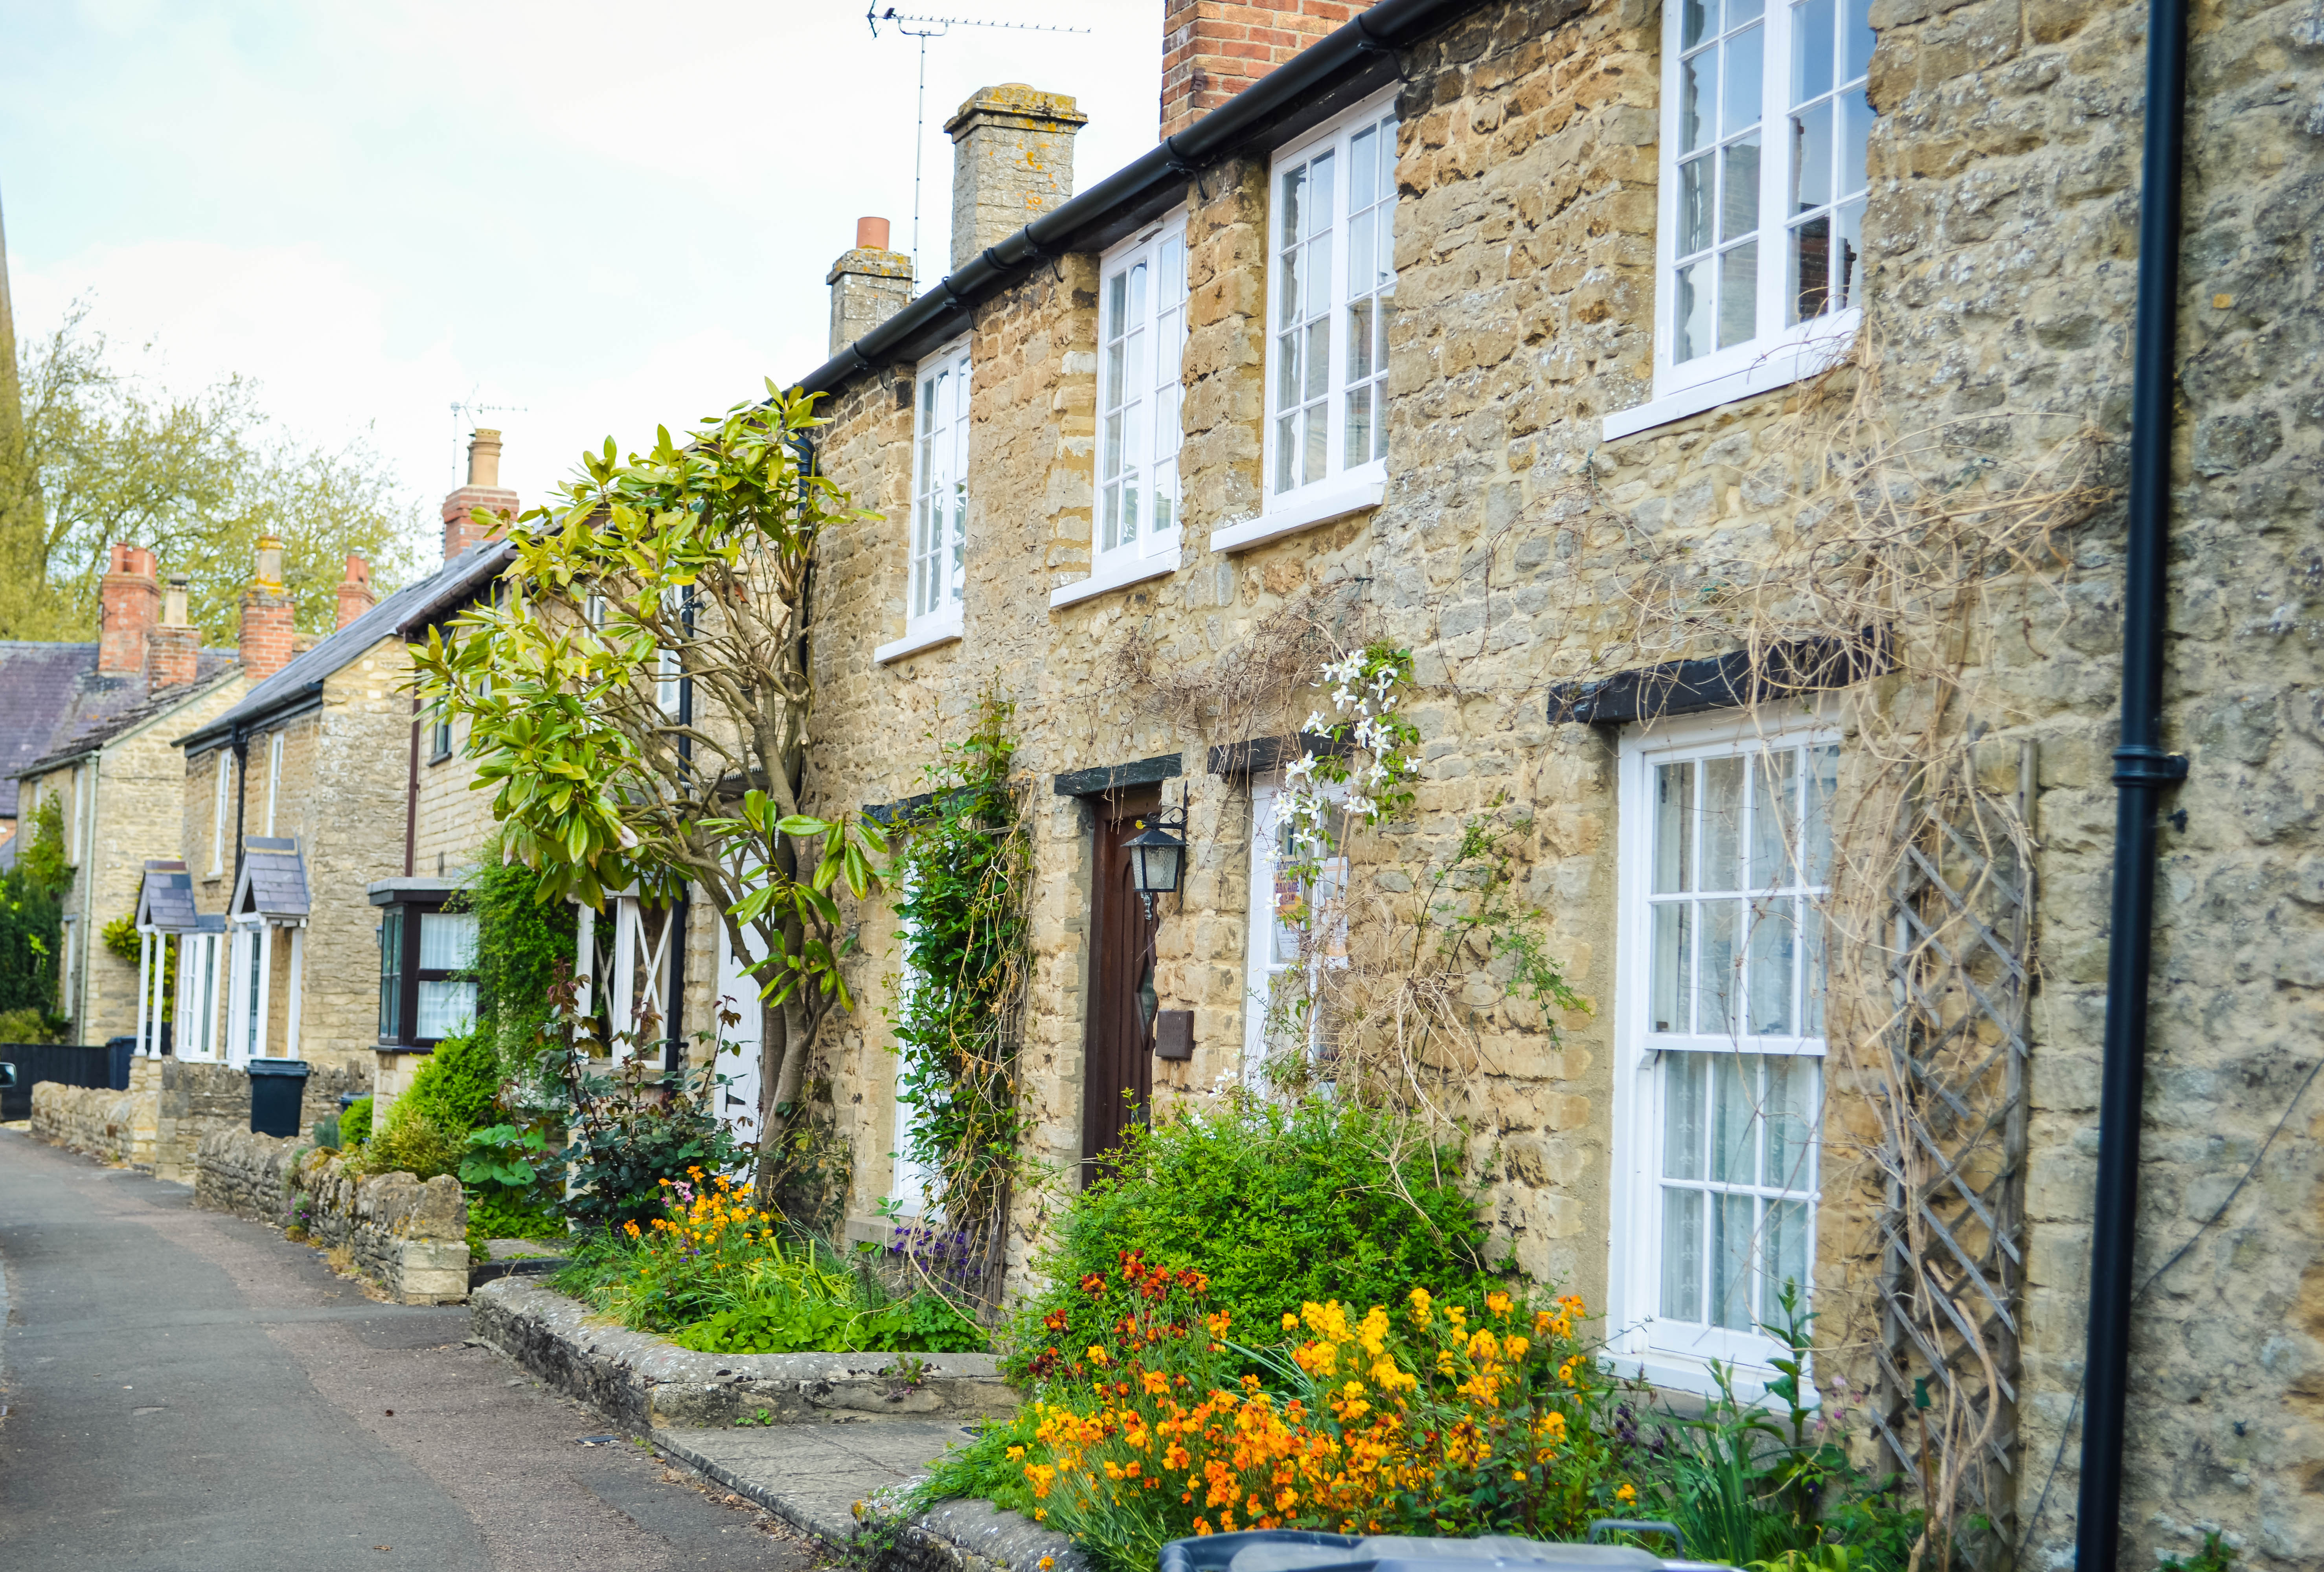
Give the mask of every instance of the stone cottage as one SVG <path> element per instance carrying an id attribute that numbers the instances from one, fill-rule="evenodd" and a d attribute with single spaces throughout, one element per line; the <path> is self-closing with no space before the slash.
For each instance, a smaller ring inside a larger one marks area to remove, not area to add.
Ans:
<path id="1" fill-rule="evenodd" d="M 374 886 L 409 876 L 420 718 L 407 687 L 406 623 L 490 582 L 506 552 L 470 515 L 477 508 L 512 517 L 516 499 L 496 486 L 497 433 L 478 433 L 487 450 L 471 457 L 472 483 L 447 501 L 446 563 L 438 572 L 375 603 L 358 558 L 339 590 L 338 629 L 273 672 L 214 720 L 175 739 L 183 754 L 177 804 L 188 870 L 200 908 L 225 914 L 212 993 L 189 1011 L 212 1057 L 237 1065 L 254 1057 L 300 1058 L 355 1086 L 369 1087 L 382 1035 L 381 921 L 369 893 Z"/>
<path id="2" fill-rule="evenodd" d="M 100 633 L 93 662 L 72 681 L 66 704 L 43 749 L 16 774 L 23 823 L 30 824 L 49 798 L 60 804 L 65 856 L 74 878 L 65 901 L 64 943 L 59 964 L 59 1013 L 71 1018 L 72 1040 L 91 1043 L 139 1034 L 139 964 L 109 951 L 101 936 L 107 924 L 137 915 L 146 861 L 179 856 L 181 790 L 172 741 L 186 726 L 205 722 L 230 706 L 266 667 L 272 654 L 258 628 L 247 622 L 240 650 L 201 649 L 198 630 L 188 622 L 185 581 L 158 582 L 152 552 L 122 542 L 112 547 L 108 570 L 100 579 Z M 76 646 L 17 646 L 17 650 L 76 649 Z M 22 661 L 46 672 L 53 662 Z"/>
<path id="3" fill-rule="evenodd" d="M 799 380 L 828 396 L 817 462 L 873 519 L 825 539 L 814 634 L 819 812 L 896 804 L 991 694 L 1010 703 L 1036 858 L 1035 968 L 1019 1060 L 1034 1167 L 1069 1185 L 1137 1101 L 1160 1108 L 1245 1080 L 1271 1051 L 1264 1006 L 1286 953 L 1277 814 L 1323 655 L 1370 643 L 1412 652 L 1393 705 L 1418 731 L 1410 814 L 1356 858 L 1441 868 L 1471 820 L 1506 836 L 1515 902 L 1591 1008 L 1545 1012 L 1487 967 L 1457 982 L 1462 1116 L 1496 1232 L 1526 1271 L 1602 1307 L 1612 1356 L 1669 1389 L 1706 1391 L 1714 1356 L 1763 1378 L 1775 1292 L 1790 1278 L 1812 1290 L 1827 1369 L 1871 1390 L 1877 1444 L 1909 1457 L 1913 1384 L 1930 1380 L 1955 1494 L 2047 1566 L 2073 1544 L 2092 1253 L 2108 969 L 2136 935 L 2109 930 L 2115 798 L 2163 802 L 2153 953 L 2139 1272 L 2160 1272 L 2134 1306 L 2124 1554 L 2188 1550 L 2218 1525 L 2265 1567 L 2322 1560 L 2318 1106 L 2319 694 L 2319 99 L 2324 17 L 2310 0 L 2194 7 L 2181 181 L 2175 409 L 2131 442 L 2139 240 L 2146 5 L 1896 0 L 1278 0 L 1169 5 L 1159 148 L 1075 196 L 1071 161 L 1083 106 L 1018 85 L 981 92 L 959 114 L 950 273 L 908 302 L 874 227 L 833 269 L 831 359 Z M 856 1227 L 905 1195 L 886 1008 L 899 970 L 893 916 L 864 913 L 856 1012 L 814 1071 L 815 1114 L 853 1145 Z M 2160 739 L 2118 734 L 2126 587 L 2157 496 L 2171 510 L 2167 633 L 2144 622 L 2127 671 L 2160 670 Z M 1126 905 L 1130 833 L 1184 802 L 1187 872 L 1148 924 Z M 1011 1265 L 1021 1282 L 1055 1192 L 1018 1195 Z"/>

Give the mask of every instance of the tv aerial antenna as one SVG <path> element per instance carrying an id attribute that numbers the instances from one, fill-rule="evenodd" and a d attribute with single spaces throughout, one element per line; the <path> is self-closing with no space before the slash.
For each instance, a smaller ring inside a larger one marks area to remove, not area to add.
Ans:
<path id="1" fill-rule="evenodd" d="M 449 407 L 453 427 L 454 461 L 456 483 L 465 479 L 459 466 L 460 428 L 464 423 L 484 414 L 504 413 L 529 413 L 529 407 L 489 404 L 476 401 L 473 391 L 469 399 L 450 400 Z"/>
<path id="2" fill-rule="evenodd" d="M 875 40 L 883 23 L 894 32 L 918 41 L 918 76 L 916 119 L 911 257 L 915 290 L 920 284 L 919 223 L 925 135 L 925 108 L 927 41 L 946 36 L 953 28 L 974 28 L 1059 34 L 1087 34 L 1094 31 L 1086 27 L 904 14 L 892 5 L 882 6 L 873 0 L 864 16 Z"/>

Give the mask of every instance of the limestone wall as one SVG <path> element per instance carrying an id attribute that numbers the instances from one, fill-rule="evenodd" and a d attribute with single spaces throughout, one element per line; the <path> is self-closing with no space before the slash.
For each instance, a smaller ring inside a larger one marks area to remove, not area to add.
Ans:
<path id="1" fill-rule="evenodd" d="M 282 1227 L 332 1250 L 337 1262 L 370 1276 L 400 1303 L 463 1302 L 467 1295 L 466 1205 L 458 1180 L 444 1175 L 423 1182 L 405 1172 L 356 1179 L 335 1154 L 297 1142 L 231 1130 L 206 1135 L 198 1149 L 196 1204 Z"/>
<path id="2" fill-rule="evenodd" d="M 125 1092 L 42 1082 L 33 1088 L 32 1129 L 38 1138 L 180 1182 L 192 1182 L 200 1142 L 214 1132 L 248 1132 L 252 1114 L 250 1079 L 245 1070 L 223 1064 L 139 1058 L 132 1061 L 131 1085 Z M 302 1141 L 317 1122 L 337 1114 L 341 1094 L 368 1089 L 363 1075 L 344 1069 L 318 1066 L 305 1082 L 300 1115 Z"/>
<path id="3" fill-rule="evenodd" d="M 150 1155 L 152 1144 L 153 1099 L 133 1092 L 69 1086 L 45 1080 L 32 1088 L 31 1131 L 36 1138 L 116 1164 L 132 1164 L 142 1147 Z"/>

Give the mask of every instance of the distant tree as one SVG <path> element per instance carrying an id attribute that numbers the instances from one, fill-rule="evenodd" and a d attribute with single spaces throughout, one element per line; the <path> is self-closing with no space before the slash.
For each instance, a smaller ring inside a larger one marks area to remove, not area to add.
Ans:
<path id="1" fill-rule="evenodd" d="M 189 396 L 164 391 L 119 365 L 78 302 L 51 335 L 23 344 L 17 358 L 22 409 L 10 441 L 0 442 L 0 639 L 88 638 L 97 621 L 98 585 L 111 543 L 125 539 L 155 550 L 163 573 L 188 575 L 189 615 L 213 644 L 233 642 L 256 537 L 272 531 L 284 540 L 284 571 L 301 630 L 325 632 L 336 624 L 336 588 L 348 552 L 366 554 L 383 591 L 417 572 L 415 514 L 385 460 L 360 440 L 338 450 L 308 446 L 272 429 L 249 382 L 232 376 Z"/>

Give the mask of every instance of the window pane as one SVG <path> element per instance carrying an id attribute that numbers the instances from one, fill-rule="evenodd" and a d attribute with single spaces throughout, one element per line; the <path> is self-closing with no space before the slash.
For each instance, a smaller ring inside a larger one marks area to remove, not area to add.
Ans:
<path id="1" fill-rule="evenodd" d="M 1753 775 L 1750 888 L 1762 889 L 1783 887 L 1793 882 L 1791 855 L 1798 798 L 1798 751 L 1793 749 L 1770 749 L 1757 756 Z"/>
<path id="2" fill-rule="evenodd" d="M 1305 298 L 1303 313 L 1309 317 L 1322 317 L 1327 313 L 1331 305 L 1333 247 L 1333 234 L 1326 233 L 1317 236 L 1308 246 L 1309 254 L 1305 268 Z"/>
<path id="3" fill-rule="evenodd" d="M 1870 0 L 1846 0 L 1845 11 L 1846 20 L 1843 41 L 1845 58 L 1842 69 L 1844 80 L 1852 80 L 1867 74 L 1875 42 L 1875 35 L 1869 22 Z"/>
<path id="4" fill-rule="evenodd" d="M 1804 1308 L 1808 1296 L 1807 1234 L 1807 1206 L 1802 1201 L 1774 1201 L 1767 1206 L 1761 1297 L 1760 1321 L 1780 1328 L 1784 1322 L 1781 1296 L 1786 1282 L 1798 1285 L 1798 1303 Z"/>
<path id="5" fill-rule="evenodd" d="M 474 1024 L 476 985 L 473 981 L 424 980 L 419 983 L 416 1035 L 424 1039 L 440 1039 L 462 1034 Z"/>
<path id="6" fill-rule="evenodd" d="M 1135 473 L 1124 483 L 1122 489 L 1122 508 L 1120 539 L 1123 545 L 1129 545 L 1138 538 L 1140 527 L 1140 490 Z"/>
<path id="7" fill-rule="evenodd" d="M 1812 898 L 1804 903 L 1803 916 L 1803 1017 L 1801 1034 L 1807 1037 L 1820 1039 L 1825 1035 L 1825 995 L 1827 984 L 1823 915 Z"/>
<path id="8" fill-rule="evenodd" d="M 1174 460 L 1166 459 L 1157 465 L 1151 483 L 1153 507 L 1148 538 L 1176 528 L 1176 467 Z"/>
<path id="9" fill-rule="evenodd" d="M 1750 1184 L 1757 1177 L 1757 1102 L 1759 1058 L 1732 1053 L 1707 1055 L 1712 1062 L 1711 1083 L 1712 1117 L 1711 1179 L 1722 1183 Z"/>
<path id="10" fill-rule="evenodd" d="M 1712 241 L 1711 211 L 1714 165 L 1711 157 L 1705 155 L 1680 165 L 1677 206 L 1678 234 L 1673 254 L 1683 257 L 1707 248 Z"/>
<path id="11" fill-rule="evenodd" d="M 1369 297 L 1351 303 L 1348 309 L 1348 332 L 1349 363 L 1347 381 L 1351 383 L 1364 381 L 1372 375 L 1373 326 L 1374 299 Z M 1351 455 L 1361 451 L 1351 445 Z"/>
<path id="12" fill-rule="evenodd" d="M 1653 890 L 1656 893 L 1677 893 L 1692 889 L 1692 852 L 1695 765 L 1688 762 L 1657 766 L 1655 773 L 1655 848 Z"/>
<path id="13" fill-rule="evenodd" d="M 445 914 L 420 913 L 420 970 L 465 970 L 473 965 L 477 920 L 475 913 Z"/>
<path id="14" fill-rule="evenodd" d="M 1759 1182 L 1768 1187 L 1800 1191 L 1809 1190 L 1814 1179 L 1811 1159 L 1814 1149 L 1818 1071 L 1816 1061 L 1801 1056 L 1774 1055 L 1766 1059 L 1767 1082 L 1764 1166 Z"/>
<path id="15" fill-rule="evenodd" d="M 1147 298 L 1148 277 L 1148 265 L 1141 261 L 1129 270 L 1128 314 L 1125 324 L 1126 329 L 1134 331 L 1143 324 L 1147 312 Z"/>
<path id="16" fill-rule="evenodd" d="M 1715 24 L 1717 0 L 1680 0 L 1682 26 L 1681 48 L 1691 49 L 1702 41 Z"/>
<path id="17" fill-rule="evenodd" d="M 1119 543 L 1120 488 L 1117 483 L 1104 488 L 1102 501 L 1101 550 L 1112 550 Z"/>
<path id="18" fill-rule="evenodd" d="M 1832 200 L 1831 101 L 1826 100 L 1792 115 L 1793 155 L 1791 214 L 1809 213 Z"/>
<path id="19" fill-rule="evenodd" d="M 1107 316 L 1105 334 L 1108 338 L 1117 338 L 1125 331 L 1125 309 L 1126 280 L 1123 275 L 1118 274 L 1109 281 L 1107 295 Z"/>
<path id="20" fill-rule="evenodd" d="M 1674 361 L 1682 363 L 1712 349 L 1712 261 L 1704 260 L 1676 270 L 1674 333 Z"/>
<path id="21" fill-rule="evenodd" d="M 1748 948 L 1748 1032 L 1756 1036 L 1792 1034 L 1795 927 L 1793 901 L 1787 897 L 1754 902 Z"/>
<path id="22" fill-rule="evenodd" d="M 1102 474 L 1109 479 L 1120 474 L 1122 459 L 1122 414 L 1116 412 L 1106 417 L 1103 443 Z"/>
<path id="23" fill-rule="evenodd" d="M 1834 232 L 1832 270 L 1834 304 L 1839 309 L 1860 304 L 1855 286 L 1860 278 L 1861 225 L 1865 202 L 1861 198 L 1841 205 L 1832 214 Z"/>
<path id="24" fill-rule="evenodd" d="M 1148 336 L 1142 329 L 1131 332 L 1121 346 L 1122 354 L 1123 401 L 1135 400 L 1145 390 L 1147 385 L 1144 352 Z"/>
<path id="25" fill-rule="evenodd" d="M 1722 135 L 1731 135 L 1760 122 L 1764 81 L 1764 28 L 1754 27 L 1729 39 L 1722 48 L 1725 64 L 1722 84 Z"/>
<path id="26" fill-rule="evenodd" d="M 1278 222 L 1278 244 L 1286 248 L 1291 247 L 1300 237 L 1303 207 L 1307 179 L 1307 166 L 1303 164 L 1283 173 L 1280 179 Z"/>
<path id="27" fill-rule="evenodd" d="M 1176 391 L 1181 385 L 1182 356 L 1185 327 L 1182 311 L 1174 309 L 1160 316 L 1157 323 L 1154 386 L 1158 390 Z"/>
<path id="28" fill-rule="evenodd" d="M 1790 230 L 1789 255 L 1791 319 L 1795 322 L 1810 320 L 1822 314 L 1830 305 L 1829 284 L 1831 214 L 1823 214 L 1798 224 Z"/>
<path id="29" fill-rule="evenodd" d="M 1277 432 L 1276 471 L 1275 489 L 1279 492 L 1292 489 L 1295 484 L 1295 467 L 1297 452 L 1297 417 L 1295 413 L 1278 418 Z"/>
<path id="30" fill-rule="evenodd" d="M 1748 342 L 1756 331 L 1757 248 L 1756 240 L 1738 246 L 1720 256 L 1720 345 L 1724 348 Z"/>
<path id="31" fill-rule="evenodd" d="M 1350 212 L 1353 213 L 1370 205 L 1374 199 L 1374 187 L 1378 137 L 1376 130 L 1369 127 L 1351 137 L 1350 143 L 1349 189 L 1348 201 Z"/>
<path id="32" fill-rule="evenodd" d="M 1116 341 L 1106 350 L 1103 407 L 1111 408 L 1119 405 L 1124 399 L 1128 391 L 1125 382 L 1125 345 Z"/>
<path id="33" fill-rule="evenodd" d="M 1164 387 L 1157 398 L 1156 457 L 1159 460 L 1175 456 L 1183 442 L 1183 391 L 1175 382 Z"/>
<path id="34" fill-rule="evenodd" d="M 1833 84 L 1834 44 L 1834 0 L 1798 0 L 1792 11 L 1791 104 L 1795 106 L 1830 92 Z"/>
<path id="35" fill-rule="evenodd" d="M 1392 199 L 1384 200 L 1376 228 L 1375 267 L 1375 284 L 1381 290 L 1392 290 L 1394 286 L 1393 239 L 1395 206 Z M 1384 131 L 1383 135 L 1390 134 L 1390 131 Z M 1386 195 L 1392 198 L 1392 190 Z"/>
<path id="36" fill-rule="evenodd" d="M 1699 887 L 1705 890 L 1734 890 L 1742 887 L 1738 865 L 1743 814 L 1743 758 L 1732 755 L 1705 759 L 1702 763 L 1703 800 L 1702 866 Z"/>
<path id="37" fill-rule="evenodd" d="M 1322 407 L 1309 410 L 1305 420 L 1303 477 L 1305 482 L 1310 483 L 1324 478 L 1328 469 L 1327 449 L 1329 427 Z"/>
<path id="38" fill-rule="evenodd" d="M 1726 240 L 1742 239 L 1759 226 L 1760 160 L 1760 140 L 1756 133 L 1727 146 L 1722 152 L 1724 166 L 1721 197 L 1720 239 Z"/>
<path id="39" fill-rule="evenodd" d="M 1732 1329 L 1751 1330 L 1754 1323 L 1750 1273 L 1757 1200 L 1748 1194 L 1712 1196 L 1711 1289 L 1711 1324 Z"/>
<path id="40" fill-rule="evenodd" d="M 1700 908 L 1702 929 L 1696 978 L 1696 1034 L 1706 1035 L 1731 1035 L 1737 1027 L 1732 1007 L 1737 980 L 1739 901 L 1723 900 L 1703 903 Z"/>
<path id="41" fill-rule="evenodd" d="M 1351 297 L 1368 293 L 1375 285 L 1370 274 L 1376 253 L 1373 234 L 1375 225 L 1383 215 L 1377 209 L 1356 213 L 1350 224 L 1348 292 Z"/>
<path id="42" fill-rule="evenodd" d="M 1369 461 L 1372 441 L 1372 387 L 1366 385 L 1351 390 L 1347 399 L 1343 447 L 1343 462 L 1351 466 Z"/>
<path id="43" fill-rule="evenodd" d="M 1759 18 L 1763 14 L 1764 0 L 1728 0 L 1723 24 L 1724 28 L 1729 31 Z"/>
<path id="44" fill-rule="evenodd" d="M 1286 410 L 1300 402 L 1299 393 L 1302 381 L 1299 351 L 1304 341 L 1303 336 L 1295 331 L 1278 336 L 1277 405 Z"/>
<path id="45" fill-rule="evenodd" d="M 1868 185 L 1867 157 L 1874 115 L 1866 93 L 1861 90 L 1841 95 L 1837 101 L 1840 122 L 1839 129 L 1840 169 L 1836 195 L 1848 196 L 1862 191 Z"/>
<path id="46" fill-rule="evenodd" d="M 1672 1053 L 1665 1057 L 1663 1176 L 1666 1179 L 1701 1181 L 1706 1176 L 1705 1154 L 1708 1139 L 1708 1108 L 1706 1084 L 1710 1055 L 1692 1053 Z"/>
<path id="47" fill-rule="evenodd" d="M 1279 325 L 1287 327 L 1295 326 L 1300 318 L 1302 304 L 1305 248 L 1297 248 L 1284 253 L 1280 261 L 1281 275 L 1279 285 Z"/>
<path id="48" fill-rule="evenodd" d="M 1704 1270 L 1703 1234 L 1704 1194 L 1695 1190 L 1666 1189 L 1664 1193 L 1660 1314 L 1666 1319 L 1700 1323 L 1703 1319 Z"/>
<path id="49" fill-rule="evenodd" d="M 1679 68 L 1679 150 L 1682 153 L 1695 152 L 1709 141 L 1708 127 L 1715 108 L 1716 90 L 1711 72 L 1715 68 L 1717 51 L 1711 49 L 1682 61 Z"/>
<path id="50" fill-rule="evenodd" d="M 1658 1033 L 1683 1033 L 1690 1029 L 1685 1009 L 1691 954 L 1691 905 L 1684 903 L 1669 903 L 1653 906 L 1653 951 L 1649 990 L 1651 1029 Z"/>
<path id="51" fill-rule="evenodd" d="M 1334 154 L 1327 151 L 1311 161 L 1308 199 L 1305 234 L 1322 240 L 1329 234 L 1334 219 L 1335 175 Z"/>
<path id="52" fill-rule="evenodd" d="M 1836 792 L 1839 749 L 1837 745 L 1823 745 L 1808 749 L 1802 841 L 1803 859 L 1803 884 L 1817 887 L 1829 882 L 1831 850 L 1829 806 Z"/>
<path id="53" fill-rule="evenodd" d="M 1310 323 L 1305 331 L 1305 342 L 1303 352 L 1304 372 L 1302 391 L 1304 400 L 1310 400 L 1320 398 L 1328 391 L 1330 320 L 1323 317 Z M 1309 479 L 1320 478 L 1321 470 L 1310 470 Z"/>

